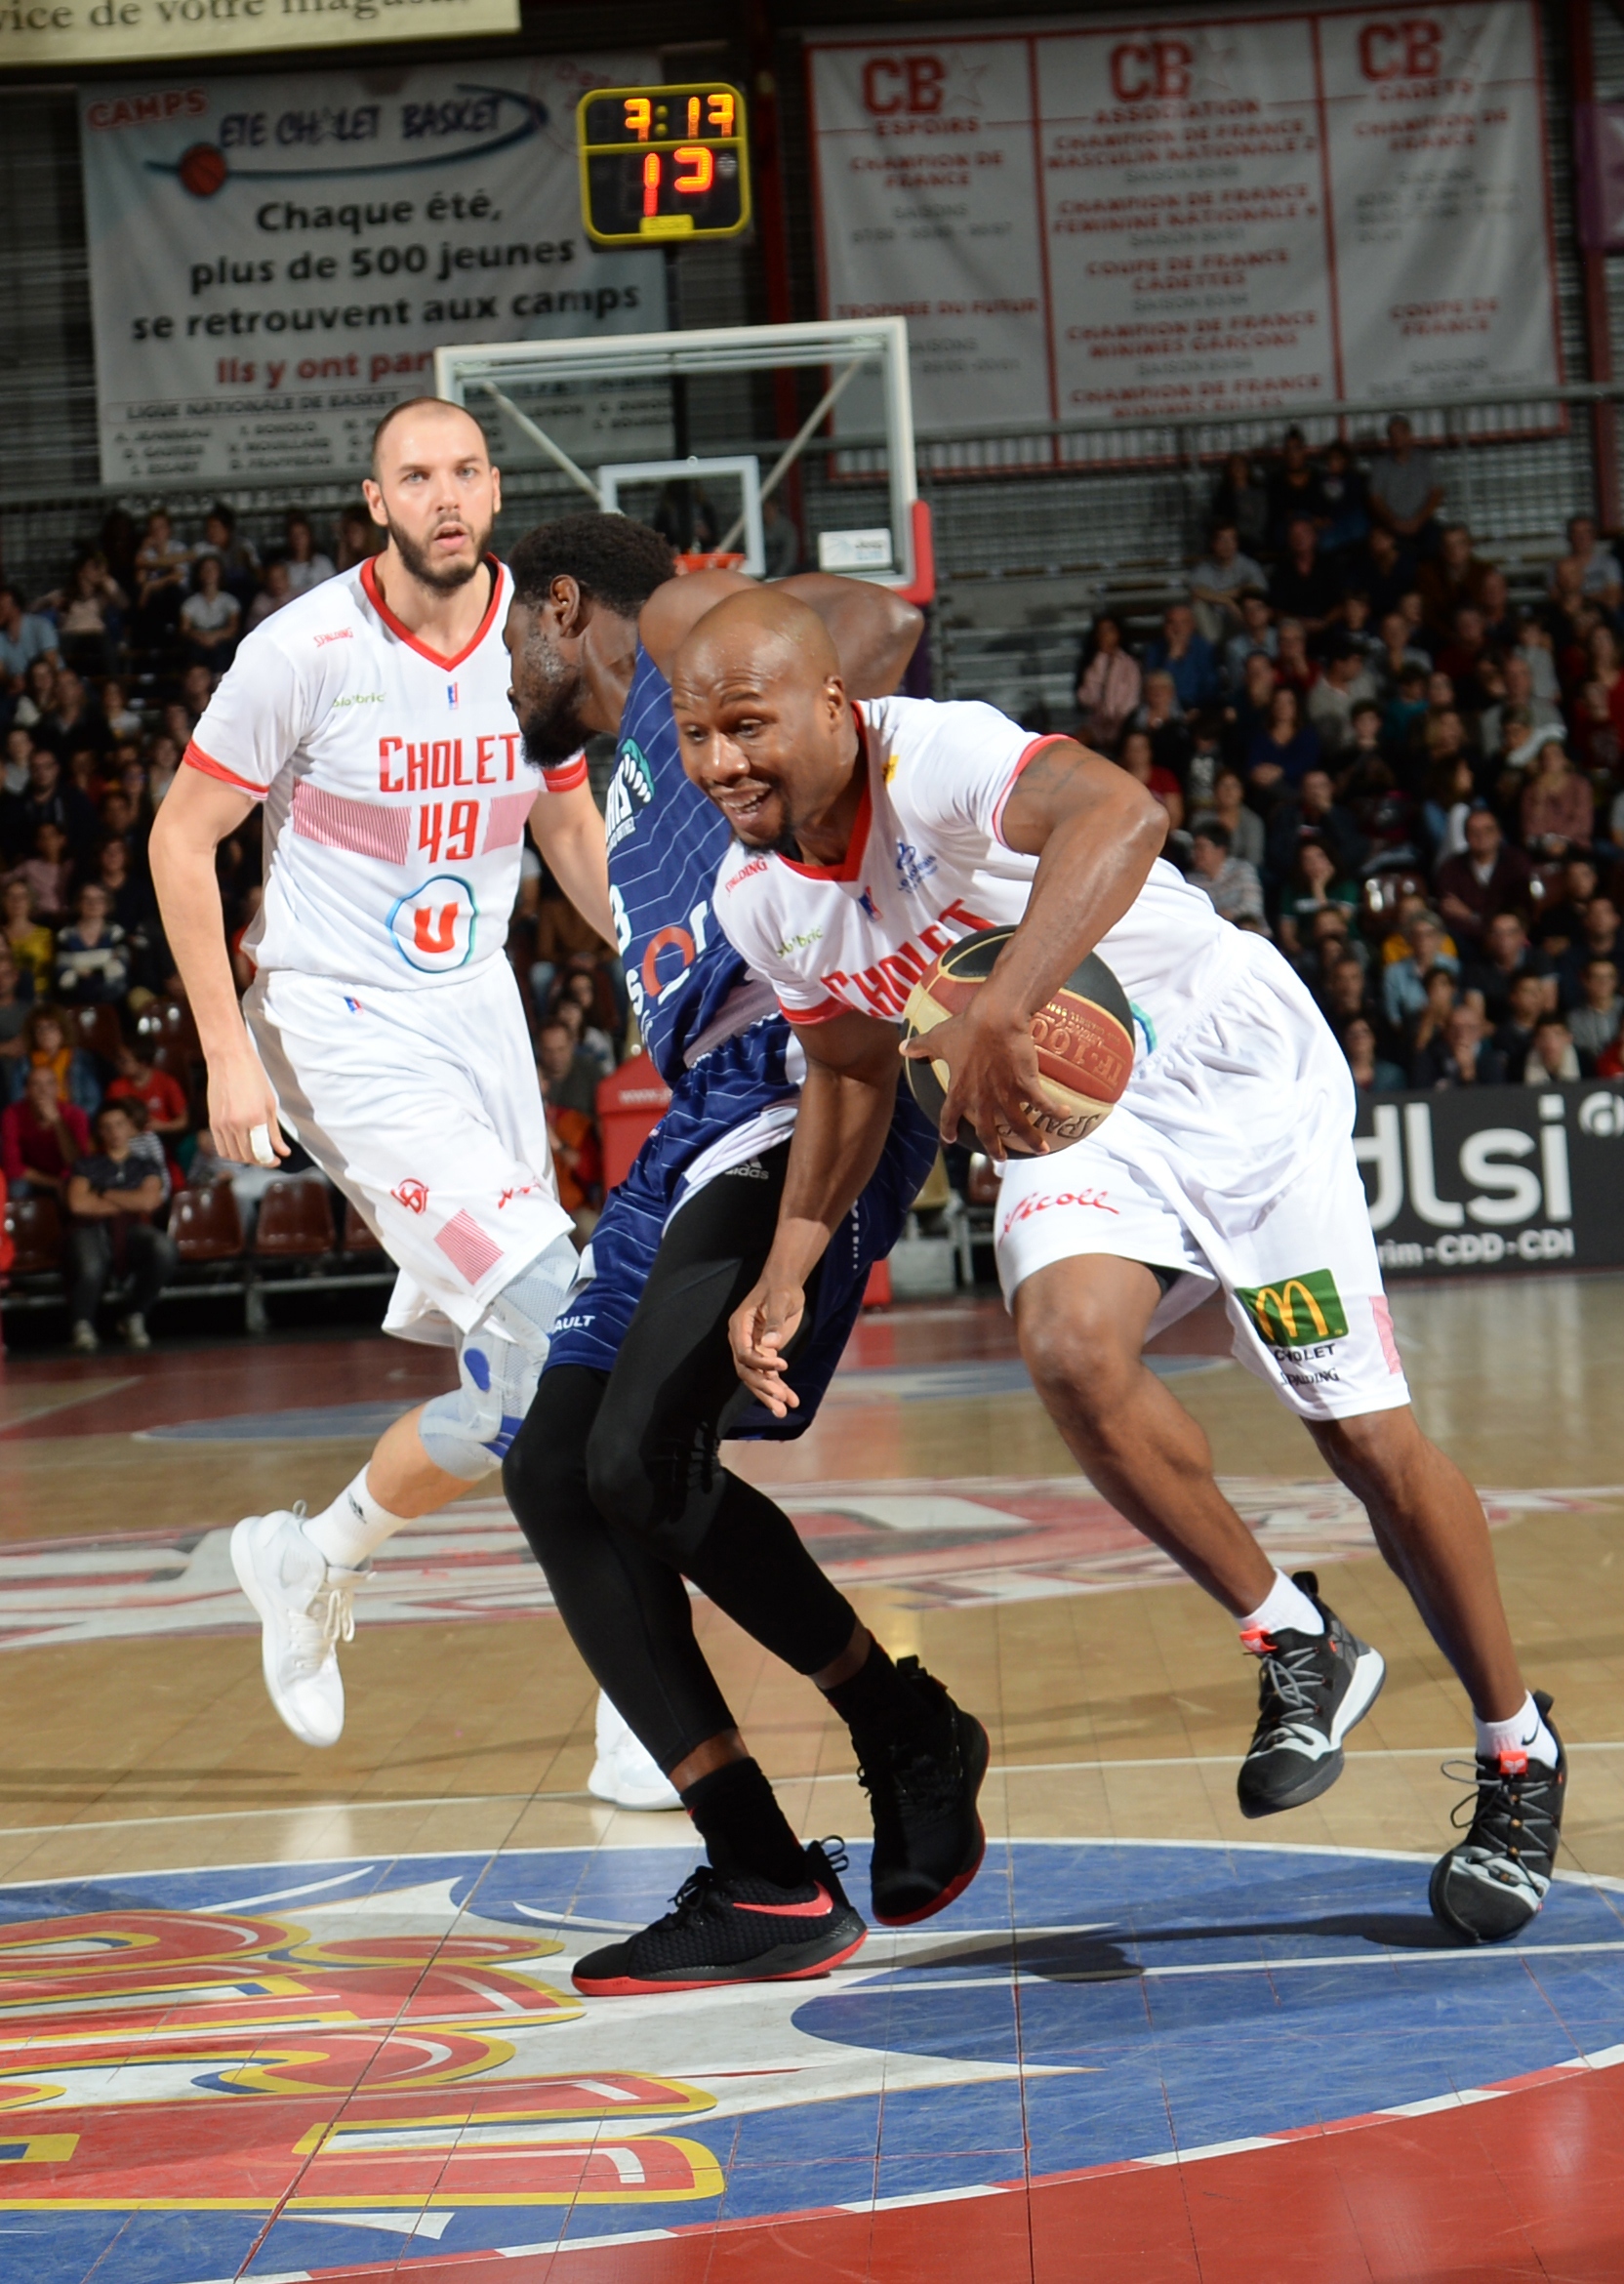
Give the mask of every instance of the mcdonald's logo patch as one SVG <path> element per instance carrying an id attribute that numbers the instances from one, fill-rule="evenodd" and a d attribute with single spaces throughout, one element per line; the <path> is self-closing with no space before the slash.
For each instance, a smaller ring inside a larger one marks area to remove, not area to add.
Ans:
<path id="1" fill-rule="evenodd" d="M 1325 1269 L 1285 1278 L 1259 1288 L 1237 1288 L 1237 1296 L 1246 1309 L 1263 1342 L 1278 1350 L 1297 1350 L 1347 1337 L 1349 1327 L 1345 1310 L 1332 1274 Z"/>

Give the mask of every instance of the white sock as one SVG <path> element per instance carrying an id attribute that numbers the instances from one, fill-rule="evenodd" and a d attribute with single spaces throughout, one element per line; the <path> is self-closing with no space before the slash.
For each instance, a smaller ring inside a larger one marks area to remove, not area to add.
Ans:
<path id="1" fill-rule="evenodd" d="M 1529 1693 L 1515 1715 L 1500 1721 L 1487 1721 L 1475 1717 L 1476 1747 L 1479 1757 L 1491 1760 L 1520 1752 L 1552 1768 L 1558 1763 L 1558 1746 Z"/>
<path id="2" fill-rule="evenodd" d="M 387 1511 L 371 1495 L 367 1484 L 368 1467 L 364 1467 L 323 1513 L 305 1520 L 304 1533 L 332 1566 L 351 1570 L 358 1569 L 410 1520 Z"/>
<path id="3" fill-rule="evenodd" d="M 1318 1636 L 1324 1631 L 1322 1619 L 1313 1601 L 1287 1576 L 1277 1569 L 1272 1589 L 1263 1603 L 1239 1621 L 1239 1629 L 1243 1636 L 1256 1631 L 1276 1636 L 1284 1629 Z"/>

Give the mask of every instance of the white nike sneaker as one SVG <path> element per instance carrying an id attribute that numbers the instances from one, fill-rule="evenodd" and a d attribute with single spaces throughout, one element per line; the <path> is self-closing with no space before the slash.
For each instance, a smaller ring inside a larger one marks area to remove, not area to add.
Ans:
<path id="1" fill-rule="evenodd" d="M 680 1810 L 682 1800 L 607 1695 L 600 1692 L 597 1702 L 595 1730 L 596 1758 L 587 1785 L 592 1796 L 623 1809 L 642 1811 Z"/>
<path id="2" fill-rule="evenodd" d="M 337 1655 L 338 1643 L 353 1639 L 352 1596 L 364 1570 L 331 1567 L 304 1531 L 304 1507 L 245 1518 L 232 1530 L 230 1549 L 236 1578 L 262 1619 L 263 1673 L 274 1708 L 286 1727 L 304 1744 L 330 1747 L 342 1734 L 345 1717 L 344 1688 Z"/>

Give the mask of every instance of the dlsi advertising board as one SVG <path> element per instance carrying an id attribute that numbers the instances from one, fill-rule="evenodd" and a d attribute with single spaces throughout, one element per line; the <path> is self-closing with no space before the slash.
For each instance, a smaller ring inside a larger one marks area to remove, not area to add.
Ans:
<path id="1" fill-rule="evenodd" d="M 1355 1146 L 1363 1170 L 1372 1229 L 1386 1278 L 1445 1273 L 1515 1273 L 1543 1267 L 1624 1267 L 1624 1086 L 1615 1081 L 1544 1085 L 1466 1086 L 1432 1092 L 1360 1098 Z"/>
<path id="2" fill-rule="evenodd" d="M 651 57 L 610 55 L 207 80 L 177 74 L 167 81 L 84 88 L 80 120 L 104 482 L 232 479 L 285 471 L 343 474 L 364 467 L 372 426 L 392 401 L 431 388 L 432 350 L 443 344 L 656 331 L 667 322 L 663 264 L 658 251 L 599 252 L 581 229 L 573 111 L 585 89 L 658 77 Z M 548 426 L 571 453 L 591 461 L 670 448 L 667 434 L 645 435 L 646 413 L 609 391 L 564 401 Z"/>

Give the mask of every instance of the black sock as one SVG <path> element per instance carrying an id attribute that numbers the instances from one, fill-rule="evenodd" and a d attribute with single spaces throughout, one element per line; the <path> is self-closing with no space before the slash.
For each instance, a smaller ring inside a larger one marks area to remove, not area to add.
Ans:
<path id="1" fill-rule="evenodd" d="M 721 1873 L 751 1873 L 787 1889 L 806 1886 L 809 1875 L 802 1847 L 788 1822 L 764 1774 L 753 1758 L 724 1764 L 681 1791 L 682 1802 L 704 1839 L 710 1861 Z"/>
<path id="2" fill-rule="evenodd" d="M 906 1680 L 877 1640 L 872 1637 L 867 1658 L 856 1674 L 823 1692 L 855 1736 L 917 1736 L 922 1740 L 933 1736 L 941 1725 L 934 1691 L 927 1696 Z"/>

